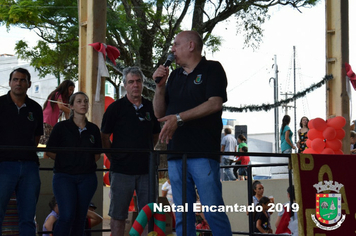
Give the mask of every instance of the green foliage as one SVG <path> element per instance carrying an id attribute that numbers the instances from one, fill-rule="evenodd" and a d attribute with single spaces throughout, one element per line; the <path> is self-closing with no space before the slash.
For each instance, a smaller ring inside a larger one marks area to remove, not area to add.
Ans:
<path id="1" fill-rule="evenodd" d="M 277 5 L 288 5 L 297 9 L 314 5 L 320 0 L 273 0 L 269 1 L 259 0 L 244 1 L 234 0 L 194 0 L 138 0 L 131 1 L 123 0 L 107 0 L 107 22 L 106 43 L 119 49 L 121 54 L 116 67 L 112 63 L 108 63 L 112 76 L 111 81 L 114 85 L 121 74 L 122 68 L 129 66 L 136 65 L 141 67 L 146 77 L 151 78 L 157 64 L 162 64 L 170 50 L 174 37 L 182 28 L 183 23 L 191 21 L 191 29 L 197 30 L 203 37 L 205 49 L 215 52 L 220 48 L 222 36 L 214 35 L 213 31 L 216 25 L 229 19 L 236 19 L 238 25 L 237 32 L 243 33 L 245 37 L 245 45 L 257 48 L 263 37 L 262 25 L 268 18 L 268 8 Z M 19 57 L 30 60 L 31 64 L 39 71 L 41 76 L 53 74 L 60 78 L 73 79 L 77 78 L 79 28 L 78 23 L 78 1 L 68 0 L 0 0 L 0 24 L 8 26 L 12 25 L 33 30 L 42 38 L 34 48 L 29 48 L 25 41 L 17 42 L 16 51 Z"/>
<path id="2" fill-rule="evenodd" d="M 5 23 L 8 28 L 11 25 L 17 25 L 22 24 L 29 28 L 34 24 L 38 24 L 41 20 L 39 17 L 40 13 L 39 9 L 42 2 L 40 1 L 22 0 L 16 1 L 2 0 L 0 3 L 1 6 L 0 11 L 0 22 Z"/>
<path id="3" fill-rule="evenodd" d="M 30 60 L 30 64 L 38 71 L 40 77 L 44 77 L 49 74 L 53 74 L 58 78 L 68 79 L 72 79 L 72 80 L 77 78 L 78 68 L 77 69 L 78 62 L 77 51 L 79 46 L 77 42 L 60 44 L 55 48 L 51 48 L 50 44 L 44 41 L 38 41 L 38 44 L 33 48 L 29 50 L 27 43 L 21 40 L 16 44 L 15 50 L 17 55 L 21 58 L 25 59 Z M 73 51 L 76 53 L 73 55 Z"/>
<path id="4" fill-rule="evenodd" d="M 219 51 L 219 47 L 221 46 L 222 37 L 218 36 L 210 35 L 208 39 L 205 43 L 205 46 L 214 53 L 215 52 Z"/>
<path id="5" fill-rule="evenodd" d="M 262 8 L 253 6 L 249 6 L 249 7 L 244 9 L 240 11 L 235 14 L 237 22 L 237 33 L 243 33 L 245 40 L 244 45 L 255 49 L 259 47 L 259 45 L 262 41 L 263 35 L 262 25 L 265 21 L 269 19 L 268 8 Z"/>

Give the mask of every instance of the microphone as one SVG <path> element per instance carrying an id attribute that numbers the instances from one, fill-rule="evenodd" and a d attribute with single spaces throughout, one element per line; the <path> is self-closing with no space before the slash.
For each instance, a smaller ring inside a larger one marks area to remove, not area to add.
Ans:
<path id="1" fill-rule="evenodd" d="M 167 58 L 167 59 L 163 65 L 165 67 L 170 66 L 171 64 L 174 60 L 175 59 L 174 54 L 169 54 Z M 155 79 L 155 83 L 159 83 L 161 81 L 162 77 L 156 77 Z"/>

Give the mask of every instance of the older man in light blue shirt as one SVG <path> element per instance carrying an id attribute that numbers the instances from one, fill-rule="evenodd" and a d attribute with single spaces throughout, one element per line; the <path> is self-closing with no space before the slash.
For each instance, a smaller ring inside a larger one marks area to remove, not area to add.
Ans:
<path id="1" fill-rule="evenodd" d="M 225 136 L 222 138 L 221 143 L 221 152 L 237 152 L 237 141 L 233 135 L 230 133 L 232 132 L 230 128 L 225 128 L 224 130 Z M 233 169 L 231 168 L 223 168 L 225 169 L 221 169 L 221 179 L 225 181 L 233 180 L 237 180 L 233 173 Z M 234 156 L 232 155 L 222 155 L 221 165 L 231 165 L 232 161 L 234 160 Z"/>

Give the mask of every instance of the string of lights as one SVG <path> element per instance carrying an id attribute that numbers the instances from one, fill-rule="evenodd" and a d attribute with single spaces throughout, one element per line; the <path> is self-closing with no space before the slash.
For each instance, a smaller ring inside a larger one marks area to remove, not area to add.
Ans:
<path id="1" fill-rule="evenodd" d="M 244 112 L 264 111 L 268 111 L 274 108 L 279 107 L 285 104 L 287 104 L 293 101 L 303 97 L 308 93 L 309 93 L 320 87 L 330 80 L 333 79 L 333 75 L 326 75 L 321 81 L 315 84 L 313 84 L 308 88 L 302 91 L 295 94 L 291 97 L 283 100 L 278 101 L 273 104 L 252 105 L 248 105 L 243 107 L 238 108 L 236 107 L 231 107 L 223 106 L 223 111 L 234 112 L 241 112 L 246 111 Z"/>

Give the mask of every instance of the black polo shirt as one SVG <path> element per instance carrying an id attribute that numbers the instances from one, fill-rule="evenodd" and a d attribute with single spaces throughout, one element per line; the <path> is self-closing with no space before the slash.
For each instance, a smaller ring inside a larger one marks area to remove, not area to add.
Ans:
<path id="1" fill-rule="evenodd" d="M 205 102 L 211 97 L 221 97 L 224 103 L 227 101 L 226 86 L 227 88 L 227 80 L 225 72 L 222 66 L 219 62 L 206 60 L 204 56 L 193 71 L 187 75 L 182 68 L 178 68 L 171 73 L 167 82 L 165 98 L 167 106 L 166 115 L 175 114 L 194 108 Z M 222 109 L 220 111 L 205 117 L 186 122 L 180 127 L 178 127 L 168 145 L 168 150 L 192 152 L 219 152 L 222 126 L 222 119 L 221 121 Z M 176 158 L 181 158 L 181 155 L 176 155 L 170 154 L 167 159 Z M 220 160 L 219 155 L 213 156 L 205 156 L 213 159 Z"/>
<path id="2" fill-rule="evenodd" d="M 48 141 L 47 146 L 52 148 L 59 147 L 61 148 L 66 147 L 74 148 L 72 147 L 85 148 L 101 148 L 102 146 L 100 131 L 96 124 L 87 121 L 85 129 L 81 132 L 79 131 L 79 127 L 75 124 L 72 117 L 70 119 L 57 123 L 54 127 L 52 131 Z M 97 166 L 95 160 L 95 153 L 91 152 L 57 152 L 54 167 L 54 173 L 82 174 L 95 173 Z"/>
<path id="3" fill-rule="evenodd" d="M 135 150 L 153 150 L 153 134 L 158 134 L 160 131 L 160 125 L 155 116 L 153 110 L 152 102 L 142 97 L 142 106 L 137 112 L 132 103 L 126 98 L 126 96 L 109 105 L 103 117 L 101 131 L 106 134 L 110 134 L 113 133 L 113 141 L 111 147 L 115 148 Z M 148 174 L 149 164 L 149 152 L 143 153 L 112 153 L 111 165 L 110 170 L 116 172 L 131 175 Z"/>
<path id="4" fill-rule="evenodd" d="M 26 96 L 25 105 L 18 109 L 17 105 L 12 100 L 9 91 L 8 94 L 0 97 L 0 146 L 13 146 L 36 147 L 35 137 L 43 135 L 43 115 L 41 106 L 38 103 Z M 34 161 L 39 163 L 36 152 L 22 151 L 4 151 L 0 150 L 0 161 Z"/>

